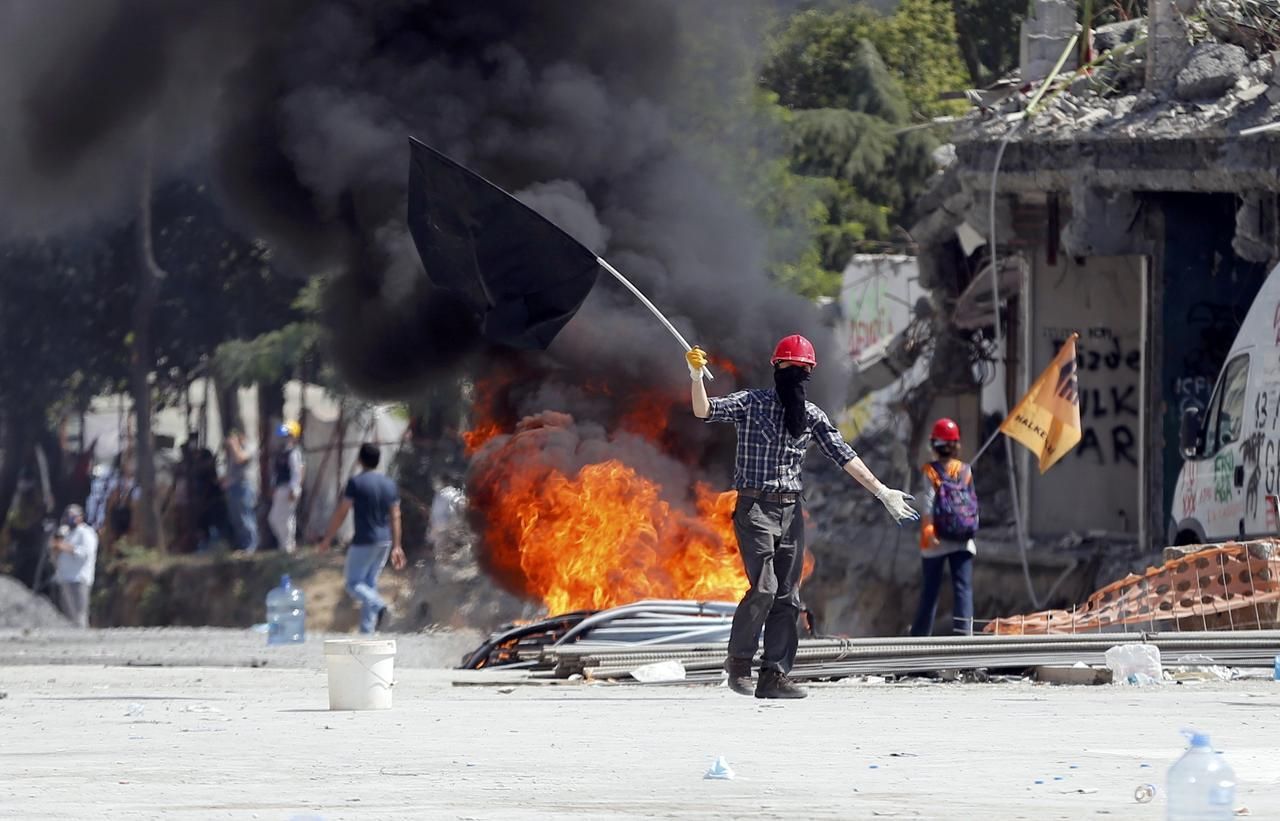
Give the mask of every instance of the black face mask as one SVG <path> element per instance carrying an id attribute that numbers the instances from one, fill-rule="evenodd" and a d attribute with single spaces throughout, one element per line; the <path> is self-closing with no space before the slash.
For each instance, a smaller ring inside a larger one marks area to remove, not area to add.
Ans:
<path id="1" fill-rule="evenodd" d="M 810 373 L 801 367 L 793 366 L 784 368 L 776 368 L 774 373 L 776 393 L 784 408 L 784 424 L 790 436 L 798 438 L 805 432 L 807 425 L 806 400 L 806 391 L 804 383 L 810 378 Z"/>

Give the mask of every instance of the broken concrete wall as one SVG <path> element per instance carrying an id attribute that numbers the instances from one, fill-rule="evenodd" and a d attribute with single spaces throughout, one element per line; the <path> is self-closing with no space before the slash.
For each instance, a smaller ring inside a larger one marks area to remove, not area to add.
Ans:
<path id="1" fill-rule="evenodd" d="M 1146 72 L 1146 88 L 1154 92 L 1166 89 L 1174 80 L 1186 61 L 1191 47 L 1188 33 L 1176 0 L 1149 0 L 1149 11 Z"/>
<path id="2" fill-rule="evenodd" d="M 1020 49 L 1021 78 L 1024 82 L 1039 81 L 1049 75 L 1072 38 L 1079 30 L 1077 19 L 1077 3 L 1073 0 L 1033 0 L 1029 13 L 1021 25 Z M 1073 54 L 1065 64 L 1065 68 L 1074 69 L 1078 63 L 1077 57 Z"/>
<path id="3" fill-rule="evenodd" d="M 844 271 L 839 300 L 839 318 L 834 327 L 836 342 L 853 371 L 849 400 L 854 404 L 844 415 L 853 428 L 845 434 L 855 436 L 870 424 L 879 426 L 887 422 L 893 397 L 906 384 L 917 382 L 925 372 L 916 361 L 917 351 L 903 335 L 917 317 L 917 304 L 923 300 L 927 311 L 928 295 L 920 283 L 919 267 L 914 256 L 859 254 L 853 256 Z"/>

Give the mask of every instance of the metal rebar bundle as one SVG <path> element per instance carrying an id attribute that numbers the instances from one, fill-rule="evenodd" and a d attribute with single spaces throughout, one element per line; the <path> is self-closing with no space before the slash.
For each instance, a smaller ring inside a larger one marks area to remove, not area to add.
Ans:
<path id="1" fill-rule="evenodd" d="M 723 645 L 727 640 L 735 607 L 734 603 L 669 600 L 650 600 L 597 612 L 579 612 L 561 615 L 530 624 L 512 625 L 493 635 L 479 648 L 463 660 L 462 669 L 499 667 L 543 668 L 542 652 L 548 648 L 579 646 L 579 642 L 590 642 L 592 646 L 612 648 L 636 648 L 700 642 Z"/>
<path id="2" fill-rule="evenodd" d="M 1280 631 L 1250 631 L 1233 633 L 1137 633 L 1010 637 L 1002 636 L 802 640 L 791 676 L 800 679 L 830 679 L 855 675 L 917 673 L 944 670 L 1021 670 L 1038 666 L 1103 665 L 1107 648 L 1126 643 L 1151 643 L 1159 648 L 1166 664 L 1174 665 L 1181 656 L 1208 656 L 1217 664 L 1239 667 L 1270 667 L 1280 650 Z M 725 655 L 724 645 L 696 644 L 638 648 L 624 648 L 585 642 L 572 645 L 542 648 L 535 666 L 562 676 L 578 674 L 597 679 L 622 679 L 642 665 L 675 660 L 682 662 L 688 681 L 713 681 L 719 678 Z"/>
<path id="3" fill-rule="evenodd" d="M 1271 667 L 1280 650 L 1280 630 L 1244 630 L 1233 632 L 1165 632 L 1151 631 L 1054 634 L 860 638 L 814 638 L 801 640 L 791 676 L 798 679 L 836 679 L 855 675 L 925 673 L 943 670 L 1023 671 L 1038 666 L 1104 665 L 1106 651 L 1116 645 L 1145 642 L 1157 646 L 1166 665 L 1176 665 L 1183 656 L 1208 656 L 1214 664 L 1238 667 Z M 646 601 L 604 611 L 572 613 L 527 625 L 514 625 L 496 634 L 464 661 L 464 668 L 517 667 L 561 678 L 577 675 L 602 680 L 633 680 L 632 672 L 645 665 L 679 660 L 690 683 L 720 681 L 734 609 L 732 602 Z"/>

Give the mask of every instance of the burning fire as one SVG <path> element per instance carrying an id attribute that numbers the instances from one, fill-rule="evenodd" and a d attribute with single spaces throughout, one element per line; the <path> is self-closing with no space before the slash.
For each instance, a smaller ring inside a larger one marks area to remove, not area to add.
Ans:
<path id="1" fill-rule="evenodd" d="M 462 437 L 464 444 L 464 449 L 467 456 L 471 456 L 490 440 L 502 433 L 500 426 L 492 422 L 485 422 L 470 430 L 463 432 Z"/>
<path id="2" fill-rule="evenodd" d="M 676 397 L 657 392 L 629 396 L 613 428 L 624 437 L 605 437 L 596 425 L 579 427 L 571 415 L 547 411 L 524 419 L 512 429 L 499 412 L 504 379 L 500 376 L 478 384 L 472 429 L 463 435 L 472 464 L 468 480 L 470 509 L 483 538 L 479 554 L 485 569 L 509 590 L 544 602 L 551 614 L 608 608 L 648 599 L 739 601 L 748 586 L 739 555 L 732 521 L 736 492 L 716 492 L 703 482 L 691 481 L 688 488 L 665 487 L 636 468 L 642 464 L 671 461 L 668 424 Z M 587 386 L 589 394 L 611 396 L 609 388 Z M 805 577 L 814 569 L 812 555 L 805 555 Z M 724 374 L 734 372 L 729 362 L 717 362 Z"/>
<path id="3" fill-rule="evenodd" d="M 554 471 L 538 482 L 521 481 L 509 501 L 491 516 L 487 535 L 492 550 L 516 553 L 529 591 L 545 601 L 551 613 L 606 608 L 648 598 L 678 598 L 736 600 L 745 592 L 746 583 L 734 542 L 731 517 L 735 493 L 714 494 L 699 486 L 696 517 L 674 509 L 659 497 L 659 487 L 617 460 L 584 466 L 573 478 Z"/>
<path id="4" fill-rule="evenodd" d="M 486 568 L 508 587 L 544 602 L 551 613 L 608 608 L 648 598 L 738 601 L 748 587 L 737 550 L 732 521 L 736 493 L 716 493 L 701 483 L 694 484 L 692 509 L 684 509 L 662 498 L 662 487 L 615 457 L 587 464 L 572 472 L 555 465 L 556 456 L 577 445 L 572 417 L 549 412 L 521 421 L 515 435 L 492 442 L 474 461 L 470 480 L 472 509 L 481 515 Z"/>

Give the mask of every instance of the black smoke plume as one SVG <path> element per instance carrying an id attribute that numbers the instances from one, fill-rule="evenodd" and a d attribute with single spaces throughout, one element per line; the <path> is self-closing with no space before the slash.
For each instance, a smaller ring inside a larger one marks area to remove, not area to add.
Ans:
<path id="1" fill-rule="evenodd" d="M 189 174 L 213 177 L 228 213 L 247 232 L 268 237 L 287 265 L 304 275 L 328 274 L 334 355 L 352 386 L 376 396 L 401 396 L 480 347 L 468 316 L 427 284 L 404 226 L 407 135 L 417 136 L 514 192 L 627 273 L 699 343 L 742 364 L 753 378 L 766 378 L 769 348 L 777 337 L 796 331 L 819 335 L 811 306 L 771 285 L 766 275 L 763 231 L 680 134 L 681 118 L 689 117 L 689 87 L 715 85 L 744 67 L 758 41 L 762 7 L 753 4 L 654 0 L 638 3 L 557 0 L 299 1 L 51 0 L 0 7 L 0 175 L 0 231 L 46 235 L 90 226 L 128 211 L 143 158 L 149 153 L 160 180 Z M 552 349 L 552 359 L 574 370 L 641 384 L 665 383 L 680 376 L 680 352 L 629 296 L 604 281 Z M 690 76 L 690 49 L 701 49 L 697 76 Z"/>

